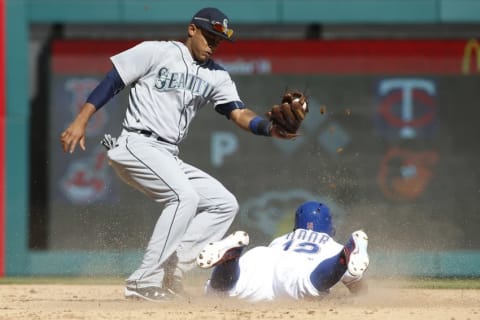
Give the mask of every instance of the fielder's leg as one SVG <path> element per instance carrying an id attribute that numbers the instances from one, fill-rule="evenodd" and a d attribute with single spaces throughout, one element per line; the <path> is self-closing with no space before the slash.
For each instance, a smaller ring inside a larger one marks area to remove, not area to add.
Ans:
<path id="1" fill-rule="evenodd" d="M 195 266 L 195 260 L 200 251 L 209 243 L 220 240 L 225 234 L 232 223 L 238 211 L 239 207 L 237 200 L 220 182 L 201 170 L 185 163 L 183 167 L 185 173 L 189 178 L 192 186 L 199 196 L 198 208 L 198 212 L 193 218 L 185 233 L 177 250 L 177 255 L 179 259 L 179 264 L 178 266 L 181 271 L 176 272 L 180 274 L 188 271 Z"/>
<path id="2" fill-rule="evenodd" d="M 147 288 L 154 288 L 157 294 L 161 288 L 164 275 L 164 264 L 177 248 L 191 221 L 197 210 L 199 198 L 180 166 L 177 156 L 178 149 L 174 146 L 152 142 L 152 139 L 136 134 L 127 134 L 120 137 L 117 142 L 118 146 L 108 152 L 110 163 L 120 177 L 126 182 L 144 193 L 158 203 L 163 209 L 157 221 L 140 267 L 131 274 L 127 280 L 127 289 L 136 290 Z"/>

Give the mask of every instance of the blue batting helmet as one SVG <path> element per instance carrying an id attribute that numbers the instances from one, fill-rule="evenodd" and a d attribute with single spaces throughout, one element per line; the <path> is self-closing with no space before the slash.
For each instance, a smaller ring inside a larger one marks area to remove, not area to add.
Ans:
<path id="1" fill-rule="evenodd" d="M 328 235 L 333 236 L 335 235 L 335 229 L 333 225 L 331 214 L 328 206 L 319 202 L 313 201 L 309 201 L 304 203 L 298 207 L 295 213 L 295 221 L 294 230 L 299 228 L 304 229 L 308 229 L 328 234 Z"/>

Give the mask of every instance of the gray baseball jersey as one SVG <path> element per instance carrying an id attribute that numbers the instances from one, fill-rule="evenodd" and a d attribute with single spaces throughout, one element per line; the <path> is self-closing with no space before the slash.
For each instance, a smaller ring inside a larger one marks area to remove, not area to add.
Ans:
<path id="1" fill-rule="evenodd" d="M 132 129 L 144 129 L 152 132 L 171 143 L 178 144 L 187 134 L 189 125 L 199 109 L 211 101 L 214 106 L 234 101 L 240 101 L 235 85 L 226 71 L 211 60 L 202 65 L 193 59 L 188 49 L 183 43 L 174 41 L 147 41 L 112 57 L 111 60 L 126 86 L 133 85 L 129 98 L 129 104 L 124 121 L 123 126 Z"/>
<path id="2" fill-rule="evenodd" d="M 178 145 L 186 136 L 191 122 L 197 112 L 210 101 L 214 106 L 234 103 L 234 107 L 243 107 L 234 84 L 227 72 L 211 60 L 201 64 L 195 61 L 187 47 L 182 42 L 168 41 L 147 41 L 112 57 L 111 60 L 126 86 L 130 86 L 129 103 L 123 123 L 124 130 L 117 141 L 117 146 L 108 151 L 109 163 L 126 183 L 138 189 L 163 207 L 162 212 L 153 213 L 159 215 L 141 265 L 127 279 L 127 286 L 140 287 L 161 286 L 165 271 L 163 266 L 175 252 L 180 264 L 176 271 L 182 273 L 192 267 L 197 254 L 208 242 L 219 240 L 226 232 L 238 211 L 238 204 L 236 199 L 220 182 L 201 170 L 182 161 L 179 157 Z"/>

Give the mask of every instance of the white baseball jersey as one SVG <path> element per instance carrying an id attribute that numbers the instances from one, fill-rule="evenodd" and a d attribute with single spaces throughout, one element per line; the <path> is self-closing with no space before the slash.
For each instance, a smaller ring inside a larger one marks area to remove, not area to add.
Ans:
<path id="1" fill-rule="evenodd" d="M 238 281 L 233 288 L 227 291 L 227 295 L 251 301 L 271 300 L 284 297 L 288 297 L 296 299 L 319 296 L 321 294 L 313 285 L 310 280 L 310 274 L 321 262 L 337 254 L 343 249 L 343 245 L 338 243 L 326 233 L 320 233 L 310 230 L 298 229 L 295 231 L 274 239 L 268 247 L 261 246 L 253 248 L 245 253 L 239 260 L 240 274 Z M 210 291 L 211 287 L 206 289 Z"/>
<path id="2" fill-rule="evenodd" d="M 201 64 L 194 60 L 188 49 L 183 43 L 174 41 L 145 41 L 110 58 L 112 62 L 126 86 L 131 85 L 128 107 L 123 124 L 124 128 L 131 129 L 146 130 L 154 133 L 170 143 L 177 144 L 185 138 L 189 126 L 197 111 L 210 101 L 216 105 L 240 100 L 235 84 L 225 70 L 211 60 Z"/>

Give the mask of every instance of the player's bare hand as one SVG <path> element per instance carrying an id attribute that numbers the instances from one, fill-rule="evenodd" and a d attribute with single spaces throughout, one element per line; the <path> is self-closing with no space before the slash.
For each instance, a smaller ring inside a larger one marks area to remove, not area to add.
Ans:
<path id="1" fill-rule="evenodd" d="M 70 125 L 60 136 L 60 138 L 63 150 L 65 152 L 73 153 L 75 151 L 77 144 L 79 145 L 82 150 L 86 150 L 85 138 L 86 128 L 90 117 L 94 114 L 96 110 L 95 106 L 89 103 L 85 103 L 81 110 L 75 119 Z"/>
<path id="2" fill-rule="evenodd" d="M 79 145 L 82 150 L 86 151 L 85 136 L 85 130 L 86 132 L 85 126 L 74 122 L 61 134 L 60 138 L 63 150 L 65 152 L 73 153 L 76 148 L 77 144 Z"/>

